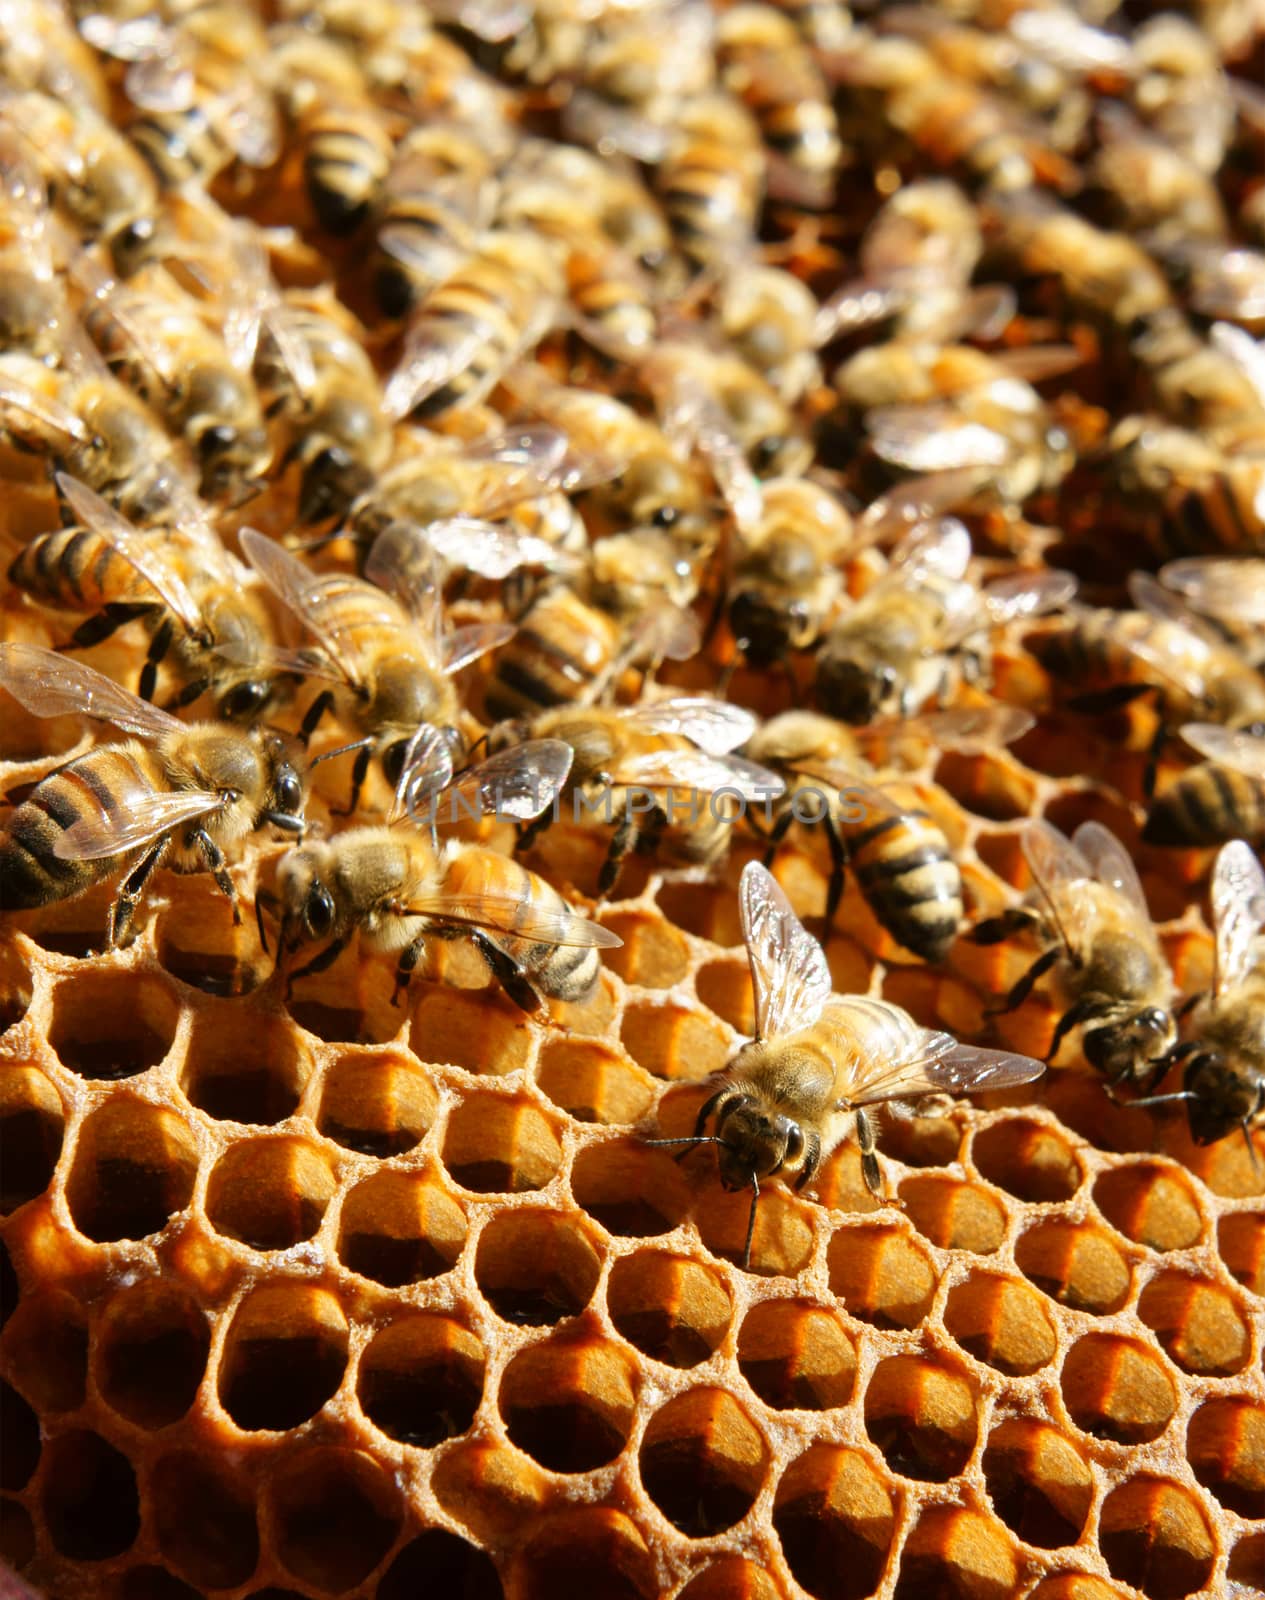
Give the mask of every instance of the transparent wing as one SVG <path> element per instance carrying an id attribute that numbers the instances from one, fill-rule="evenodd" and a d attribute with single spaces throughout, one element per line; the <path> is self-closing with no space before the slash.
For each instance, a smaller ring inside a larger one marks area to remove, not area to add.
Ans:
<path id="1" fill-rule="evenodd" d="M 908 731 L 931 740 L 944 748 L 980 746 L 1003 746 L 1014 742 L 1033 727 L 1036 719 L 1031 713 L 1016 707 L 1004 706 L 989 706 L 977 708 L 959 708 L 929 713 L 892 725 L 892 732 Z M 881 733 L 883 725 L 874 725 Z"/>
<path id="2" fill-rule="evenodd" d="M 1265 560 L 1246 558 L 1193 557 L 1168 563 L 1160 571 L 1161 581 L 1197 609 L 1214 616 L 1257 625 L 1265 623 Z"/>
<path id="3" fill-rule="evenodd" d="M 1015 619 L 1048 614 L 1065 606 L 1075 597 L 1079 582 L 1072 573 L 1059 569 L 1052 569 L 1038 573 L 1022 573 L 992 581 L 984 588 L 983 595 L 985 606 L 993 622 L 998 625 Z"/>
<path id="4" fill-rule="evenodd" d="M 442 658 L 443 612 L 436 555 L 423 528 L 416 523 L 400 520 L 391 523 L 377 536 L 365 560 L 364 575 L 366 579 L 399 601 L 415 624 L 425 642 L 429 659 L 437 664 Z"/>
<path id="5" fill-rule="evenodd" d="M 916 527 L 893 550 L 891 560 L 892 574 L 902 580 L 908 578 L 916 582 L 928 578 L 956 581 L 965 578 L 971 555 L 971 539 L 967 528 L 955 518 L 943 517 L 933 523 Z"/>
<path id="6" fill-rule="evenodd" d="M 309 342 L 301 330 L 301 322 L 293 307 L 279 301 L 263 311 L 263 326 L 297 394 L 307 401 L 315 394 L 317 380 L 316 370 Z M 227 327 L 224 340 L 228 343 Z"/>
<path id="7" fill-rule="evenodd" d="M 325 625 L 314 602 L 319 594 L 320 579 L 299 560 L 274 540 L 250 528 L 243 528 L 239 536 L 242 548 L 250 564 L 286 608 L 318 641 L 329 663 L 342 681 L 354 684 L 357 677 L 352 664 L 344 661 L 345 652 L 338 635 Z"/>
<path id="8" fill-rule="evenodd" d="M 739 907 L 754 989 L 756 1038 L 770 1040 L 816 1023 L 830 997 L 833 984 L 822 946 L 807 933 L 773 875 L 759 863 L 751 862 L 744 868 L 739 889 Z"/>
<path id="9" fill-rule="evenodd" d="M 1142 68 L 1128 39 L 1088 24 L 1070 7 L 1021 10 L 1009 21 L 1009 31 L 1020 43 L 1044 59 L 1070 73 L 1081 74 L 1105 70 L 1132 77 Z"/>
<path id="10" fill-rule="evenodd" d="M 927 474 L 967 467 L 996 467 L 1009 462 L 1014 452 L 1011 442 L 1003 433 L 965 418 L 946 405 L 931 404 L 920 406 L 894 406 L 874 409 L 864 420 L 873 450 L 881 459 L 910 471 Z"/>
<path id="11" fill-rule="evenodd" d="M 455 517 L 429 524 L 425 530 L 425 536 L 441 560 L 451 568 L 469 571 L 490 579 L 502 579 L 518 569 L 528 566 L 552 566 L 566 561 L 563 554 L 545 539 L 499 524 L 472 517 Z"/>
<path id="12" fill-rule="evenodd" d="M 477 659 L 507 642 L 517 630 L 513 624 L 483 623 L 470 625 L 457 629 L 445 636 L 441 651 L 442 670 L 445 675 L 451 676 Z"/>
<path id="13" fill-rule="evenodd" d="M 1037 888 L 1049 907 L 1069 952 L 1078 953 L 1087 946 L 1097 916 L 1094 898 L 1089 889 L 1093 876 L 1092 867 L 1067 838 L 1043 819 L 1028 823 L 1021 833 L 1022 849 Z"/>
<path id="14" fill-rule="evenodd" d="M 624 761 L 612 775 L 614 783 L 653 790 L 698 791 L 702 794 L 730 793 L 753 802 L 776 798 L 786 791 L 783 780 L 766 768 L 732 755 L 712 756 L 700 750 L 652 751 Z"/>
<path id="15" fill-rule="evenodd" d="M 196 81 L 193 70 L 176 39 L 170 35 L 164 40 L 157 40 L 154 52 L 134 60 L 125 75 L 124 85 L 126 94 L 131 103 L 140 110 L 162 113 L 177 113 L 187 111 L 195 103 Z"/>
<path id="16" fill-rule="evenodd" d="M 744 708 L 711 698 L 682 696 L 640 704 L 625 713 L 625 720 L 636 726 L 684 736 L 704 751 L 713 755 L 725 755 L 747 742 L 755 732 L 758 724 L 755 715 Z"/>
<path id="17" fill-rule="evenodd" d="M 1265 736 L 1248 731 L 1230 730 L 1218 724 L 1202 723 L 1187 723 L 1181 729 L 1183 738 L 1206 759 L 1223 765 L 1252 778 L 1265 780 Z"/>
<path id="18" fill-rule="evenodd" d="M 516 896 L 487 893 L 468 896 L 436 896 L 423 899 L 409 906 L 405 914 L 429 916 L 442 921 L 491 930 L 516 939 L 558 946 L 612 948 L 622 945 L 622 939 L 611 930 L 573 911 L 541 906 Z"/>
<path id="19" fill-rule="evenodd" d="M 414 817 L 451 783 L 453 774 L 453 751 L 451 741 L 437 728 L 423 726 L 416 731 L 408 743 L 397 782 L 389 822 L 397 821 L 406 814 Z"/>
<path id="20" fill-rule="evenodd" d="M 437 392 L 469 366 L 478 353 L 483 337 L 480 325 L 476 324 L 463 332 L 440 341 L 431 322 L 424 314 L 407 335 L 403 354 L 384 391 L 384 409 L 392 420 L 400 421 L 425 399 Z"/>
<path id="21" fill-rule="evenodd" d="M 1254 338 L 1244 330 L 1229 323 L 1219 322 L 1213 325 L 1210 331 L 1210 338 L 1213 344 L 1236 365 L 1252 384 L 1262 404 L 1265 404 L 1265 344 Z"/>
<path id="22" fill-rule="evenodd" d="M 757 528 L 763 511 L 763 499 L 758 480 L 750 467 L 725 410 L 696 376 L 674 364 L 666 377 L 649 377 L 658 397 L 663 431 L 671 438 L 680 437 L 705 459 L 738 527 L 745 532 Z"/>
<path id="23" fill-rule="evenodd" d="M 819 349 L 844 332 L 851 332 L 892 315 L 908 303 L 909 291 L 895 284 L 867 279 L 846 282 L 822 303 L 813 323 L 813 346 Z"/>
<path id="24" fill-rule="evenodd" d="M 213 792 L 182 791 L 169 794 L 153 794 L 134 810 L 112 812 L 78 820 L 56 840 L 53 853 L 60 859 L 71 860 L 103 859 L 144 847 L 176 828 L 204 816 L 220 807 L 223 799 Z"/>
<path id="25" fill-rule="evenodd" d="M 143 577 L 163 602 L 192 634 L 201 630 L 202 623 L 201 611 L 181 577 L 164 557 L 157 545 L 157 536 L 140 531 L 89 487 L 66 473 L 58 472 L 55 476 L 57 487 L 78 519 L 88 528 L 99 534 Z"/>
<path id="26" fill-rule="evenodd" d="M 858 544 L 873 543 L 933 517 L 938 517 L 969 499 L 983 481 L 980 470 L 974 467 L 920 475 L 894 487 L 868 507 L 857 522 Z"/>
<path id="27" fill-rule="evenodd" d="M 465 798 L 471 808 L 505 819 L 526 821 L 535 818 L 551 806 L 567 782 L 574 755 L 572 747 L 561 740 L 537 740 L 514 746 L 459 774 L 452 780 L 451 791 Z"/>
<path id="28" fill-rule="evenodd" d="M 876 1052 L 872 1062 L 859 1072 L 847 1097 L 850 1104 L 863 1105 L 894 1099 L 915 1099 L 928 1094 L 964 1094 L 1011 1088 L 1033 1081 L 1045 1071 L 1044 1063 L 1021 1055 L 960 1045 L 950 1034 L 925 1032 L 915 1057 L 898 1063 L 882 1060 Z"/>
<path id="29" fill-rule="evenodd" d="M 43 395 L 20 380 L 6 373 L 0 372 L 0 407 L 6 412 L 16 413 L 18 421 L 16 426 L 6 421 L 6 425 L 21 436 L 21 419 L 25 418 L 45 429 L 82 443 L 90 437 L 89 429 L 74 412 L 53 397 Z"/>
<path id="30" fill-rule="evenodd" d="M 1216 994 L 1223 994 L 1246 977 L 1253 965 L 1254 947 L 1265 925 L 1265 873 L 1250 846 L 1239 840 L 1225 845 L 1218 855 L 1211 888 L 1211 898 L 1216 934 Z"/>
<path id="31" fill-rule="evenodd" d="M 42 718 L 76 714 L 102 720 L 146 739 L 159 739 L 184 731 L 184 723 L 136 696 L 96 670 L 72 658 L 34 646 L 17 643 L 0 643 L 0 682 L 27 711 Z"/>
<path id="32" fill-rule="evenodd" d="M 1090 866 L 1095 879 L 1119 892 L 1149 922 L 1149 908 L 1136 869 L 1126 849 L 1119 839 L 1100 823 L 1089 821 L 1078 827 L 1072 838 L 1072 844 Z"/>

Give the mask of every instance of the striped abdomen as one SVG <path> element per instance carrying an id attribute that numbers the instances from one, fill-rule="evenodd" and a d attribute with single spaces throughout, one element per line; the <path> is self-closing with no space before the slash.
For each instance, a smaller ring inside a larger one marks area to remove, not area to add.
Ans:
<path id="1" fill-rule="evenodd" d="M 149 600 L 157 603 L 155 595 L 136 570 L 106 539 L 88 529 L 72 527 L 37 535 L 19 553 L 9 567 L 8 577 L 17 587 L 55 609 L 94 613 L 109 605 Z"/>
<path id="2" fill-rule="evenodd" d="M 96 749 L 48 775 L 10 816 L 6 833 L 0 841 L 0 906 L 7 910 L 26 910 L 70 898 L 113 874 L 119 865 L 119 857 L 84 860 L 61 860 L 54 853 L 58 838 L 82 817 L 142 814 L 155 790 L 165 789 L 156 758 L 136 743 Z"/>
<path id="3" fill-rule="evenodd" d="M 702 134 L 685 142 L 659 169 L 658 191 L 675 236 L 684 254 L 701 267 L 720 263 L 739 245 L 752 236 L 758 207 L 760 186 L 760 164 L 757 153 Z"/>
<path id="4" fill-rule="evenodd" d="M 486 695 L 487 713 L 496 721 L 528 716 L 537 711 L 580 702 L 612 664 L 619 646 L 619 630 L 610 618 L 585 604 L 569 591 L 561 590 L 546 595 L 534 604 L 498 658 Z"/>
<path id="5" fill-rule="evenodd" d="M 315 111 L 305 124 L 303 170 L 308 195 L 321 227 L 338 237 L 351 234 L 361 225 L 386 179 L 395 150 L 389 133 L 373 108 L 359 110 L 336 106 Z"/>
<path id="6" fill-rule="evenodd" d="M 838 830 L 860 890 L 878 921 L 901 946 L 931 962 L 942 960 L 956 936 L 964 913 L 962 878 L 945 834 L 927 813 L 916 809 L 874 818 L 861 799 L 854 801 L 844 792 L 838 812 Z M 849 820 L 858 810 L 866 813 L 856 821 Z"/>
<path id="7" fill-rule="evenodd" d="M 1258 460 L 1228 460 L 1222 469 L 1196 488 L 1177 483 L 1165 497 L 1160 516 L 1159 546 L 1162 553 L 1176 555 L 1214 553 L 1258 555 L 1265 551 L 1265 466 Z"/>
<path id="8" fill-rule="evenodd" d="M 410 332 L 409 345 L 422 351 L 452 350 L 446 369 L 452 374 L 436 389 L 419 400 L 412 414 L 424 417 L 435 416 L 454 406 L 477 404 L 489 393 L 515 360 L 542 305 L 541 288 L 533 279 L 531 262 L 526 260 L 520 275 L 508 263 L 486 255 L 472 258 L 462 269 L 428 296 Z"/>
<path id="9" fill-rule="evenodd" d="M 1142 836 L 1148 844 L 1179 848 L 1213 847 L 1241 838 L 1256 846 L 1265 841 L 1265 782 L 1217 763 L 1205 762 L 1192 767 L 1165 788 L 1153 803 Z"/>
<path id="10" fill-rule="evenodd" d="M 128 134 L 149 163 L 164 188 L 174 188 L 188 183 L 209 184 L 232 159 L 232 153 L 202 109 L 195 104 L 182 111 L 147 113 L 131 125 Z"/>

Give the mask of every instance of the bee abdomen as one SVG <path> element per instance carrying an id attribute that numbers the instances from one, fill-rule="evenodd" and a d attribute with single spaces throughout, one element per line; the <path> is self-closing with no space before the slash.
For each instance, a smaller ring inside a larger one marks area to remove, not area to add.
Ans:
<path id="1" fill-rule="evenodd" d="M 113 870 L 113 859 L 63 860 L 54 854 L 58 839 L 83 816 L 114 808 L 109 768 L 120 762 L 127 766 L 119 775 L 134 782 L 140 776 L 129 758 L 112 751 L 98 751 L 48 775 L 10 817 L 6 836 L 0 843 L 0 906 L 7 910 L 28 910 L 63 899 L 83 891 Z"/>
<path id="2" fill-rule="evenodd" d="M 955 938 L 964 913 L 962 879 L 946 838 L 929 818 L 915 812 L 884 819 L 847 842 L 851 864 L 859 887 L 879 922 L 903 947 L 932 962 L 942 959 Z"/>
<path id="3" fill-rule="evenodd" d="M 375 121 L 351 118 L 335 110 L 316 116 L 308 130 L 308 145 L 304 158 L 304 177 L 310 199 L 321 226 L 334 236 L 353 233 L 364 219 L 388 173 L 394 149 L 386 130 Z"/>
<path id="4" fill-rule="evenodd" d="M 1165 847 L 1209 848 L 1241 837 L 1253 842 L 1265 839 L 1265 783 L 1217 763 L 1204 762 L 1189 770 L 1167 787 L 1154 803 L 1142 834 L 1144 842 Z"/>
<path id="5" fill-rule="evenodd" d="M 21 550 L 8 569 L 11 581 L 30 595 L 58 608 L 91 610 L 131 594 L 138 586 L 135 570 L 102 539 L 83 528 L 69 528 L 37 536 Z"/>

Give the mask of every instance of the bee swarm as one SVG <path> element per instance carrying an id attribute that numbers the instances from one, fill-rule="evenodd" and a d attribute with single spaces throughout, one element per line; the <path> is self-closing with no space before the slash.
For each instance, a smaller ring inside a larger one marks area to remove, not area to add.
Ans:
<path id="1" fill-rule="evenodd" d="M 631 856 L 609 901 L 590 900 L 606 840 L 564 823 L 536 843 L 530 865 L 619 936 L 592 998 L 527 1017 L 455 943 L 393 1003 L 394 960 L 351 948 L 286 993 L 252 915 L 287 843 L 259 832 L 233 866 L 241 923 L 209 874 L 156 873 L 127 948 L 98 953 L 115 884 L 0 921 L 1 1557 L 52 1600 L 446 1595 L 515 1600 L 799 1600 L 1096 1600 L 1249 1594 L 1265 1572 L 1265 1188 L 1242 1137 L 1195 1146 L 1180 1108 L 1113 1105 L 1072 1034 L 1047 1075 L 1022 1093 L 880 1117 L 879 1155 L 893 1208 L 868 1195 L 849 1139 L 802 1193 L 775 1181 L 762 1190 L 749 1271 L 741 1267 L 750 1195 L 723 1191 L 707 1147 L 682 1159 L 646 1140 L 688 1135 L 715 1072 L 752 1030 L 752 992 L 736 914 L 738 873 L 764 846 L 742 826 L 718 868 L 674 870 Z M 1012 703 L 1038 714 L 1016 749 L 935 751 L 915 738 L 892 757 L 901 784 L 938 821 L 960 861 L 971 920 L 1001 912 L 1031 887 L 1019 839 L 1025 820 L 1104 821 L 1133 851 L 1181 994 L 1207 990 L 1213 970 L 1205 891 L 1213 854 L 1141 843 L 1153 711 L 1145 701 L 1092 718 L 1065 711 L 1025 642 L 1042 624 L 1015 621 L 995 634 L 990 687 L 963 687 L 964 704 Z M 426 8 L 388 3 L 383 37 L 335 4 L 295 2 L 242 12 L 277 56 L 254 69 L 278 107 L 280 147 L 253 162 L 230 152 L 208 182 L 216 205 L 292 235 L 271 241 L 277 282 L 340 295 L 383 378 L 401 357 L 397 326 L 374 305 L 358 235 L 306 194 L 283 48 L 295 23 L 354 43 L 382 74 L 388 150 L 430 114 L 390 78 Z M 838 993 L 879 995 L 958 1037 L 1044 1057 L 1059 1018 L 1044 986 L 1013 1014 L 990 1015 L 1031 961 L 1030 948 L 957 943 L 935 968 L 894 944 L 850 876 L 832 928 L 821 928 L 829 862 L 814 829 L 795 828 L 776 854 L 776 876 L 825 946 Z M 835 201 L 818 211 L 770 199 L 762 237 L 821 299 L 856 275 L 857 242 L 891 190 L 915 177 L 953 176 L 984 216 L 1003 182 L 861 73 L 839 71 Z M 638 9 L 550 3 L 511 40 L 478 38 L 477 8 L 446 7 L 443 50 L 499 66 L 514 136 L 564 138 L 568 95 L 584 106 L 586 51 L 609 45 Z M 1075 569 L 1090 600 L 1125 607 L 1129 563 L 1163 560 L 1108 498 L 1024 489 L 1024 516 L 968 508 L 980 577 L 1048 563 Z M 1122 332 L 1031 287 L 1038 272 L 997 250 L 982 283 L 1013 275 L 1021 298 L 1005 339 L 1076 344 L 1084 364 L 1042 386 L 1085 454 L 1124 412 L 1163 409 Z M 52 0 L 0 6 L 0 67 L 17 92 L 82 79 L 139 142 L 124 50 L 90 49 Z M 739 662 L 723 625 L 691 660 L 666 663 L 661 680 L 774 713 L 807 691 L 810 657 L 767 672 Z M 50 452 L 8 432 L 0 414 L 1 527 L 12 548 L 60 523 Z M 13 799 L 99 737 L 95 724 L 30 718 L 5 698 L 0 791 Z M 860 507 L 891 481 L 860 441 L 835 438 L 837 396 L 819 373 L 792 401 L 797 427 Z M 298 472 L 278 451 L 253 499 L 219 498 L 225 543 L 247 524 L 286 539 L 297 526 Z M 551 376 L 652 403 L 651 386 L 555 325 L 535 352 Z M 1251 79 L 1265 30 L 1256 11 L 1192 4 L 1210 53 Z M 1068 71 L 1088 109 L 1063 146 L 1050 110 L 1050 185 L 1073 210 L 1100 76 L 1119 99 L 1128 79 Z M 10 584 L 0 598 L 0 639 L 62 646 L 76 625 Z M 480 437 L 516 410 L 510 384 L 425 421 L 449 442 Z M 150 637 L 133 621 L 89 653 L 96 668 L 135 688 Z M 1260 202 L 1237 144 L 1216 174 L 1243 239 Z M 342 760 L 319 769 L 307 821 L 336 834 L 349 774 Z M 450 602 L 459 622 L 500 618 L 497 590 L 473 580 Z M 843 563 L 847 592 L 861 594 L 884 563 L 872 548 Z M 307 558 L 321 571 L 357 570 L 346 538 Z M 1021 6 L 945 6 L 1000 29 Z M 375 772 L 361 820 L 382 821 L 385 789 Z M 87 3 L 74 9 L 94 46 L 109 34 Z M 486 669 L 460 679 L 466 701 L 481 706 Z M 294 729 L 310 686 L 275 719 Z M 509 850 L 508 829 L 484 822 L 480 834 Z M 6 220 L 0 267 L 22 246 Z M 172 418 L 175 458 L 196 474 Z M 1129 33 L 1104 3 L 1092 20 Z M 1160 786 L 1183 760 L 1166 748 Z"/>

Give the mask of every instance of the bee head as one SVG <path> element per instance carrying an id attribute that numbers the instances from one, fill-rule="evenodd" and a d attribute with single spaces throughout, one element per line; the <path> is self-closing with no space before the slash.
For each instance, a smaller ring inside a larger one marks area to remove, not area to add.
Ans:
<path id="1" fill-rule="evenodd" d="M 754 1100 L 745 1098 L 738 1101 L 722 1115 L 717 1127 L 717 1150 L 719 1173 L 723 1187 L 730 1192 L 752 1187 L 753 1180 L 774 1174 L 804 1154 L 804 1137 L 799 1125 L 783 1114 L 765 1112 Z"/>
<path id="2" fill-rule="evenodd" d="M 831 714 L 852 725 L 862 725 L 875 720 L 898 692 L 897 672 L 891 663 L 884 661 L 871 662 L 851 657 L 824 655 L 819 662 L 817 689 L 822 705 Z"/>
<path id="3" fill-rule="evenodd" d="M 734 596 L 730 609 L 730 622 L 734 636 L 750 663 L 757 668 L 767 666 L 784 658 L 790 650 L 808 642 L 810 619 L 807 605 L 801 599 L 780 604 L 753 588 L 740 591 Z"/>
<path id="4" fill-rule="evenodd" d="M 298 748 L 292 740 L 274 730 L 264 730 L 261 736 L 268 777 L 265 804 L 262 811 L 262 819 L 288 832 L 301 835 L 305 828 L 304 814 L 308 785 L 306 765 Z"/>
<path id="5" fill-rule="evenodd" d="M 1087 1030 L 1084 1036 L 1084 1052 L 1090 1063 L 1110 1080 L 1117 1081 L 1146 1077 L 1148 1066 L 1153 1071 L 1175 1043 L 1176 1029 L 1168 1010 L 1155 1006 L 1142 1009 L 1107 1025 Z"/>
<path id="6" fill-rule="evenodd" d="M 329 844 L 321 843 L 290 851 L 282 859 L 277 870 L 277 886 L 285 920 L 302 928 L 307 939 L 316 940 L 326 938 L 332 931 L 337 917 L 337 906 L 329 885 L 333 872 L 333 853 Z"/>
<path id="7" fill-rule="evenodd" d="M 1235 1069 L 1233 1062 L 1217 1049 L 1204 1047 L 1191 1054 L 1186 1063 L 1183 1086 L 1188 1096 L 1186 1107 L 1192 1137 L 1199 1145 L 1209 1145 L 1227 1136 L 1238 1125 L 1245 1125 L 1260 1109 L 1265 1089 L 1248 1074 Z"/>

